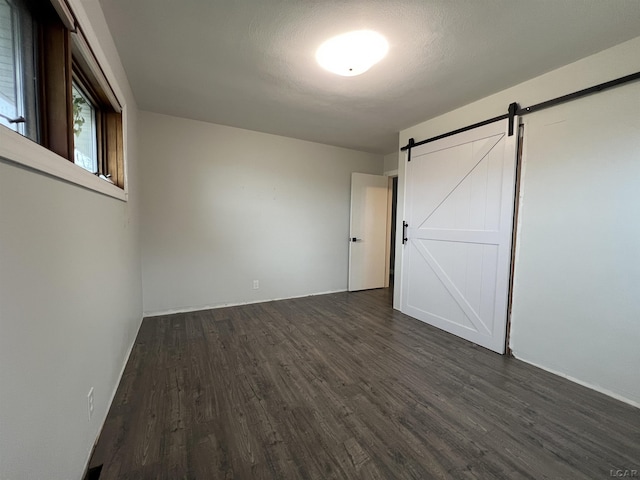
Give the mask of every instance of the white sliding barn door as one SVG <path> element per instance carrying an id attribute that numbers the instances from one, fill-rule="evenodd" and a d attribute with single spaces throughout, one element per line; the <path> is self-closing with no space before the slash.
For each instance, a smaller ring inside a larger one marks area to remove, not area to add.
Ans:
<path id="1" fill-rule="evenodd" d="M 352 173 L 351 188 L 351 199 L 349 265 L 348 290 L 352 291 L 377 288 L 385 287 L 386 261 L 388 181 L 388 177 L 384 176 L 358 173 Z"/>
<path id="2" fill-rule="evenodd" d="M 414 148 L 405 171 L 405 214 L 407 241 L 403 247 L 401 307 L 404 313 L 499 353 L 504 353 L 508 305 L 516 159 L 517 133 L 509 137 L 505 122 L 497 122 Z"/>

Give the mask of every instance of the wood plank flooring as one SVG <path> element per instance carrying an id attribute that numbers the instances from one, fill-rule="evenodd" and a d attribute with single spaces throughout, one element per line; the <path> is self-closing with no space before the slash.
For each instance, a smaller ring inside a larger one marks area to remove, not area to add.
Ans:
<path id="1" fill-rule="evenodd" d="M 352 293 L 342 293 L 144 319 L 143 323 L 90 465 L 104 464 L 100 479 L 539 479 L 611 479 L 613 470 L 640 470 L 640 410 L 510 358 L 503 357 L 431 327 L 391 309 L 387 289 Z"/>

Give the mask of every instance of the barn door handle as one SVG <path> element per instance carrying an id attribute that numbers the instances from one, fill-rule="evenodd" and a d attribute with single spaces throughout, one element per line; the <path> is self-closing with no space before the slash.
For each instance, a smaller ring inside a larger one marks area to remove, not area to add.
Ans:
<path id="1" fill-rule="evenodd" d="M 407 224 L 404 220 L 403 222 L 403 234 L 402 243 L 405 244 L 408 240 L 407 236 L 407 232 L 408 222 Z"/>

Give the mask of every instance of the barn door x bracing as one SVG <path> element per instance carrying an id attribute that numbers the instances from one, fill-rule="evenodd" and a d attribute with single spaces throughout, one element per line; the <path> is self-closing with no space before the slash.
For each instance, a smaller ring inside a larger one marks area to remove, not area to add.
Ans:
<path id="1" fill-rule="evenodd" d="M 405 201 L 406 241 L 403 248 L 401 308 L 404 313 L 499 353 L 504 353 L 505 347 L 513 223 L 517 135 L 508 136 L 506 122 L 497 122 L 414 148 L 405 171 Z"/>

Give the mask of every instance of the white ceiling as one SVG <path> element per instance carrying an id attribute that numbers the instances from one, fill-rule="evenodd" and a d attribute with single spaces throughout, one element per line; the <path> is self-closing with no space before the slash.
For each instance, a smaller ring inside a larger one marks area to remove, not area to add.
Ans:
<path id="1" fill-rule="evenodd" d="M 640 35 L 640 0 L 174 0 L 100 0 L 140 109 L 377 153 L 388 153 L 397 149 L 398 131 L 591 54 Z M 324 71 L 315 62 L 314 53 L 320 43 L 331 36 L 355 29 L 373 29 L 386 36 L 391 46 L 386 58 L 361 77 L 340 77 Z"/>

